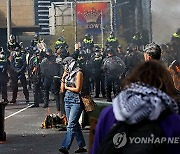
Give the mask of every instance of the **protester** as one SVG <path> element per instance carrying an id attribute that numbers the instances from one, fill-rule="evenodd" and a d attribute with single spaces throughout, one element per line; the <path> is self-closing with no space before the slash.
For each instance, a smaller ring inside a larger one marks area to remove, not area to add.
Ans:
<path id="1" fill-rule="evenodd" d="M 87 149 L 84 147 L 86 146 L 82 131 L 81 130 L 80 125 L 78 121 L 82 112 L 82 103 L 79 94 L 80 93 L 82 89 L 83 79 L 83 75 L 81 70 L 77 65 L 76 61 L 72 57 L 68 57 L 63 60 L 64 68 L 65 71 L 62 77 L 61 84 L 61 92 L 67 91 L 65 93 L 64 101 L 65 103 L 65 110 L 68 121 L 67 130 L 66 135 L 61 147 L 59 150 L 62 153 L 66 154 L 70 153 L 67 151 L 69 150 L 74 138 L 75 137 L 77 141 L 79 147 L 80 148 L 76 150 L 75 153 L 87 152 Z"/>
<path id="2" fill-rule="evenodd" d="M 164 66 L 157 61 L 151 60 L 138 65 L 125 80 L 123 86 L 123 90 L 119 94 L 113 101 L 113 105 L 109 106 L 102 111 L 97 124 L 95 134 L 94 142 L 91 150 L 91 154 L 97 154 L 101 144 L 108 134 L 114 124 L 115 124 L 119 121 L 124 122 L 130 125 L 139 123 L 145 120 L 157 120 L 161 115 L 167 111 L 170 111 L 169 114 L 159 121 L 160 127 L 162 130 L 165 137 L 180 137 L 180 117 L 177 113 L 178 111 L 178 107 L 176 103 L 173 99 L 175 89 L 171 78 L 169 73 Z M 178 154 L 180 153 L 180 148 L 179 144 L 173 145 L 169 143 L 166 147 L 166 151 L 169 153 Z"/>

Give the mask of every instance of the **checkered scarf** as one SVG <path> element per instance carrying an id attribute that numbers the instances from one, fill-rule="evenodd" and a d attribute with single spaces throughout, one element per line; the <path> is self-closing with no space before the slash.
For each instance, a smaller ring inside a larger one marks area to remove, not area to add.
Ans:
<path id="1" fill-rule="evenodd" d="M 125 90 L 121 91 L 119 95 L 113 100 L 113 110 L 116 120 L 121 121 L 125 121 L 130 124 L 134 124 L 144 120 L 144 119 L 155 120 L 159 117 L 161 113 L 167 109 L 171 109 L 169 110 L 174 113 L 178 113 L 178 107 L 175 101 L 169 96 L 164 92 L 156 88 L 148 86 L 148 85 L 137 83 L 132 83 L 131 85 L 125 88 Z"/>

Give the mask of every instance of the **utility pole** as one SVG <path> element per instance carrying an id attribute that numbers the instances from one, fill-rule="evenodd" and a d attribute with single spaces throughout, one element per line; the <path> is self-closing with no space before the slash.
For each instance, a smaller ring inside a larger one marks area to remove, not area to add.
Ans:
<path id="1" fill-rule="evenodd" d="M 9 37 L 12 32 L 11 21 L 11 0 L 7 0 L 7 42 L 9 38 Z"/>
<path id="2" fill-rule="evenodd" d="M 73 1 L 75 2 L 75 6 L 74 4 L 75 10 L 74 8 L 75 12 L 74 11 L 75 15 L 75 17 L 74 15 L 75 21 L 74 20 L 75 28 L 75 45 L 77 42 L 77 7 L 76 9 L 77 5 L 77 0 Z"/>
<path id="3" fill-rule="evenodd" d="M 110 0 L 110 28 L 112 32 L 113 30 L 113 0 Z"/>
<path id="4" fill-rule="evenodd" d="M 104 33 L 103 20 L 103 14 L 101 10 L 101 45 L 103 49 L 104 45 Z"/>

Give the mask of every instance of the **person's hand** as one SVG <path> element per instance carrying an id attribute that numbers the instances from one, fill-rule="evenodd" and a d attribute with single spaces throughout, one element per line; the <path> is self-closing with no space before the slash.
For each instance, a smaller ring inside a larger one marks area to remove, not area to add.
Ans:
<path id="1" fill-rule="evenodd" d="M 68 90 L 68 87 L 65 83 L 65 89 Z"/>
<path id="2" fill-rule="evenodd" d="M 66 76 L 67 76 L 69 72 L 68 69 L 66 69 L 63 74 L 62 79 L 64 81 Z"/>

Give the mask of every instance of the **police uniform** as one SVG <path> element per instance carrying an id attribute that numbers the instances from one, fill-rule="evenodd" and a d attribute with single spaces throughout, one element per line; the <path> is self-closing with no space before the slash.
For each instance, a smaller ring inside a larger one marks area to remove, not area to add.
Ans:
<path id="1" fill-rule="evenodd" d="M 139 49 L 143 44 L 143 37 L 141 33 L 138 33 L 132 37 L 132 43 L 133 43 L 138 46 Z"/>
<path id="2" fill-rule="evenodd" d="M 37 46 L 38 42 L 39 44 L 39 39 L 33 39 L 31 42 L 31 46 L 32 48 Z"/>
<path id="3" fill-rule="evenodd" d="M 82 70 L 83 74 L 83 83 L 82 92 L 81 90 L 82 94 L 87 95 L 91 94 L 90 93 L 90 78 L 92 74 L 92 69 L 90 68 L 92 68 L 90 60 L 88 59 L 87 58 L 86 52 L 84 50 L 80 50 L 79 55 L 77 61 L 77 62 L 79 66 Z"/>
<path id="4" fill-rule="evenodd" d="M 47 108 L 49 105 L 49 92 L 53 86 L 54 71 L 55 67 L 54 69 L 55 63 L 55 58 L 57 58 L 53 55 L 49 55 L 47 58 L 43 59 L 40 65 L 42 76 L 43 83 L 44 93 L 43 95 L 44 99 L 43 97 L 44 101 L 44 106 L 42 107 Z"/>
<path id="5" fill-rule="evenodd" d="M 115 96 L 120 92 L 121 75 L 124 73 L 125 69 L 125 65 L 123 61 L 118 57 L 114 55 L 113 55 L 111 56 L 110 56 L 104 59 L 103 64 L 103 68 L 105 79 L 105 88 L 107 101 L 110 102 L 112 101 L 111 93 L 112 91 L 112 89 Z"/>
<path id="6" fill-rule="evenodd" d="M 25 75 L 26 67 L 26 59 L 24 54 L 19 51 L 17 55 L 15 52 L 12 56 L 12 59 L 10 63 L 12 72 L 11 70 L 12 87 L 13 94 L 12 101 L 10 102 L 15 103 L 16 103 L 18 88 L 18 80 L 20 80 L 23 87 L 23 92 L 25 96 L 26 102 L 30 101 L 29 100 L 29 93 L 27 89 L 27 83 Z"/>
<path id="7" fill-rule="evenodd" d="M 94 46 L 94 44 L 93 39 L 89 38 L 90 39 L 84 38 L 82 42 L 82 45 L 83 49 L 90 49 L 92 52 L 92 50 Z"/>
<path id="8" fill-rule="evenodd" d="M 116 50 L 118 45 L 119 45 L 118 41 L 116 37 L 111 37 L 109 36 L 106 41 L 106 48 L 111 47 L 115 50 Z"/>
<path id="9" fill-rule="evenodd" d="M 14 42 L 9 41 L 7 45 L 9 51 L 15 51 L 15 49 L 16 47 L 21 48 L 21 47 L 18 42 L 14 41 Z"/>
<path id="10" fill-rule="evenodd" d="M 97 53 L 96 51 L 92 57 L 92 61 L 93 75 L 95 86 L 95 98 L 99 98 L 100 91 L 101 89 L 102 96 L 105 97 L 104 81 L 104 79 L 102 71 L 102 67 L 101 67 L 102 65 L 103 57 L 99 51 Z"/>
<path id="11" fill-rule="evenodd" d="M 55 43 L 55 48 L 56 50 L 60 48 L 65 49 L 69 48 L 68 47 L 68 43 L 67 45 L 66 41 L 62 40 L 61 42 L 61 40 L 57 40 Z"/>
<path id="12" fill-rule="evenodd" d="M 29 65 L 30 79 L 33 84 L 33 88 L 34 102 L 34 106 L 32 107 L 39 107 L 39 103 L 42 103 L 43 101 L 43 96 L 42 92 L 43 88 L 41 77 L 40 63 L 41 61 L 37 55 L 35 53 L 34 55 L 30 60 Z"/>
<path id="13" fill-rule="evenodd" d="M 7 84 L 9 79 L 7 71 L 9 66 L 9 62 L 7 58 L 4 54 L 0 53 L 0 82 L 2 93 L 2 100 L 3 98 L 4 102 L 8 102 L 7 91 Z"/>

